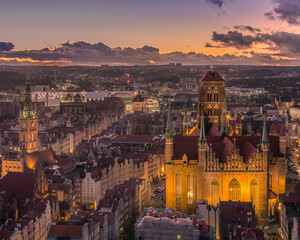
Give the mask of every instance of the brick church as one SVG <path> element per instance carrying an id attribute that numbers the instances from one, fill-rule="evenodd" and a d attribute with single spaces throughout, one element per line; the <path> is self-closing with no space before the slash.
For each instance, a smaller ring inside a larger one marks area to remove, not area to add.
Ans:
<path id="1" fill-rule="evenodd" d="M 186 115 L 183 124 L 183 136 L 173 136 L 172 125 L 172 115 L 171 104 L 169 104 L 165 151 L 166 171 L 166 207 L 171 207 L 177 211 L 194 212 L 197 202 L 202 199 L 208 200 L 208 204 L 215 205 L 222 201 L 252 201 L 259 224 L 267 225 L 269 219 L 277 214 L 280 195 L 285 193 L 285 183 L 287 167 L 286 151 L 287 145 L 286 132 L 283 125 L 279 134 L 268 134 L 266 118 L 262 124 L 262 133 L 258 136 L 242 136 L 242 123 L 239 116 L 230 124 L 225 102 L 226 96 L 225 82 L 219 73 L 211 70 L 206 73 L 200 81 L 198 103 L 198 125 L 189 130 Z"/>

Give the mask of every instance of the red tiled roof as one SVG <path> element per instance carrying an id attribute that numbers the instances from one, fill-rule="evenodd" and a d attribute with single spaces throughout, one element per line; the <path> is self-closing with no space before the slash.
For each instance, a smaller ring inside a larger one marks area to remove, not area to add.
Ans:
<path id="1" fill-rule="evenodd" d="M 225 162 L 227 155 L 228 157 L 235 141 L 237 147 L 240 151 L 241 156 L 243 156 L 244 162 L 248 162 L 254 154 L 257 148 L 257 145 L 260 144 L 261 136 L 231 136 L 227 137 L 213 136 L 206 136 L 206 139 L 209 146 L 211 145 L 213 150 L 218 158 L 221 162 Z M 183 155 L 186 154 L 189 160 L 198 160 L 198 136 L 180 136 L 176 135 L 178 136 L 174 136 L 173 146 L 173 155 L 172 159 L 177 160 L 182 159 Z M 274 157 L 278 157 L 280 153 L 279 152 L 279 136 L 269 136 L 270 147 L 270 151 Z"/>
<path id="2" fill-rule="evenodd" d="M 221 136 L 221 134 L 218 129 L 214 124 L 212 124 L 207 134 L 209 136 Z"/>
<path id="3" fill-rule="evenodd" d="M 257 238 L 256 237 L 253 231 L 252 230 L 248 228 L 249 229 L 247 229 L 243 232 L 243 236 L 245 240 L 247 239 L 251 240 L 250 239 L 252 240 Z"/>
<path id="4" fill-rule="evenodd" d="M 200 82 L 203 81 L 211 81 L 220 82 L 224 82 L 224 80 L 220 75 L 218 72 L 213 71 L 209 71 L 205 73 L 201 79 Z"/>
<path id="5" fill-rule="evenodd" d="M 192 131 L 189 136 L 199 136 L 200 134 L 200 130 L 198 126 L 193 129 L 192 130 Z"/>
<path id="6" fill-rule="evenodd" d="M 56 161 L 53 150 L 51 148 L 40 152 L 36 152 L 28 154 L 26 154 L 24 158 L 27 166 L 30 168 L 35 168 L 38 162 L 42 163 L 44 165 L 51 165 L 56 163 Z M 33 163 L 33 167 L 32 165 Z"/>
<path id="7" fill-rule="evenodd" d="M 0 181 L 0 192 L 5 191 L 5 196 L 9 198 L 10 197 L 12 192 L 18 197 L 21 198 L 34 198 L 35 189 L 37 174 L 37 173 L 14 172 L 13 172 L 9 172 L 8 174 L 3 177 Z"/>
<path id="8" fill-rule="evenodd" d="M 81 225 L 51 225 L 48 235 L 50 237 L 58 237 L 73 238 L 71 237 L 77 238 L 81 238 L 82 236 L 82 230 L 83 226 Z"/>

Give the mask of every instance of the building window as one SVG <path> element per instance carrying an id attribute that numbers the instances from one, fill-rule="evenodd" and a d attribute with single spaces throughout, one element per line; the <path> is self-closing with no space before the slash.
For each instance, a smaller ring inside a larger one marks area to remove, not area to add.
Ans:
<path id="1" fill-rule="evenodd" d="M 207 101 L 210 102 L 212 101 L 212 95 L 211 91 L 208 91 L 207 94 Z"/>
<path id="2" fill-rule="evenodd" d="M 191 172 L 188 176 L 187 181 L 187 192 L 188 204 L 194 204 L 195 200 L 195 175 L 192 173 Z"/>
<path id="3" fill-rule="evenodd" d="M 215 106 L 214 109 L 214 116 L 218 116 L 219 115 L 219 111 L 218 106 Z"/>
<path id="4" fill-rule="evenodd" d="M 211 116 L 212 116 L 212 106 L 208 106 L 208 115 Z"/>
<path id="5" fill-rule="evenodd" d="M 238 180 L 237 179 L 233 179 L 230 183 L 228 189 L 228 200 L 237 201 L 241 200 L 241 186 Z"/>
<path id="6" fill-rule="evenodd" d="M 211 183 L 211 203 L 212 205 L 216 205 L 219 201 L 219 184 L 217 180 L 215 178 Z"/>
<path id="7" fill-rule="evenodd" d="M 254 206 L 255 206 L 255 209 L 258 209 L 259 205 L 258 207 L 259 201 L 259 188 L 258 183 L 256 179 L 253 179 L 250 184 L 250 196 Z"/>
<path id="8" fill-rule="evenodd" d="M 182 174 L 178 173 L 176 175 L 176 206 L 181 206 L 181 187 L 182 189 L 181 184 L 181 175 Z"/>
<path id="9" fill-rule="evenodd" d="M 218 102 L 218 92 L 214 92 L 214 102 Z"/>

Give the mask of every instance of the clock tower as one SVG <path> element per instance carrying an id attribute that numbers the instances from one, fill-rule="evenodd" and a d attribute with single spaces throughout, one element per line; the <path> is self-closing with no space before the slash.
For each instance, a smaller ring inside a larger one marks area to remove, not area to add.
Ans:
<path id="1" fill-rule="evenodd" d="M 20 150 L 23 152 L 31 153 L 32 152 L 38 151 L 38 121 L 36 111 L 32 109 L 31 93 L 29 77 L 27 74 L 26 86 L 25 95 L 25 101 L 23 110 L 21 110 L 19 117 L 19 142 Z"/>

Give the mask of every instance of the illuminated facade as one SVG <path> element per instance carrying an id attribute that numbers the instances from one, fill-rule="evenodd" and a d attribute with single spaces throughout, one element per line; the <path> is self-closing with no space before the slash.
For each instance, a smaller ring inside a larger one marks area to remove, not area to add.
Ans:
<path id="1" fill-rule="evenodd" d="M 199 134 L 195 134 L 184 136 L 177 136 L 173 137 L 171 124 L 169 122 L 171 118 L 171 108 L 169 104 L 168 122 L 166 132 L 165 160 L 166 162 L 166 207 L 171 207 L 177 211 L 190 212 L 194 212 L 197 202 L 202 199 L 206 199 L 209 204 L 215 205 L 221 201 L 252 201 L 254 205 L 258 220 L 260 224 L 266 224 L 268 221 L 268 217 L 275 215 L 278 207 L 279 194 L 285 194 L 286 164 L 286 137 L 272 136 L 268 136 L 266 120 L 264 120 L 263 132 L 262 136 L 243 136 L 236 134 L 233 136 L 227 136 L 227 129 L 228 127 L 226 117 L 221 117 L 222 134 L 217 130 L 213 133 L 212 129 L 217 129 L 213 123 L 210 128 L 205 129 L 205 123 L 204 116 L 200 114 Z M 217 86 L 211 85 L 211 89 L 220 89 L 220 93 L 225 92 L 224 85 L 217 84 Z M 201 107 L 203 106 L 205 115 L 205 106 L 209 106 L 210 102 L 203 102 L 200 98 L 199 102 Z M 218 109 L 222 109 L 225 103 L 219 102 Z M 203 85 L 200 83 L 199 91 L 203 91 Z M 215 116 L 209 115 L 214 124 Z M 223 115 L 225 116 L 226 108 L 224 107 Z M 199 97 L 202 96 L 199 92 Z"/>
<path id="2" fill-rule="evenodd" d="M 19 143 L 20 149 L 21 151 L 29 153 L 38 151 L 38 120 L 37 116 L 36 111 L 33 110 L 32 105 L 31 98 L 31 94 L 29 78 L 27 76 L 26 87 L 25 98 L 25 102 L 23 110 L 20 112 L 19 119 Z"/>
<path id="3" fill-rule="evenodd" d="M 23 158 L 20 158 L 20 156 L 4 156 L 2 160 L 2 177 L 3 177 L 9 172 L 24 172 L 24 163 Z"/>
<path id="4" fill-rule="evenodd" d="M 140 91 L 138 91 L 138 93 L 133 99 L 133 109 L 134 113 L 137 113 L 144 112 L 145 109 L 143 108 L 145 108 L 144 99 L 140 93 Z"/>

